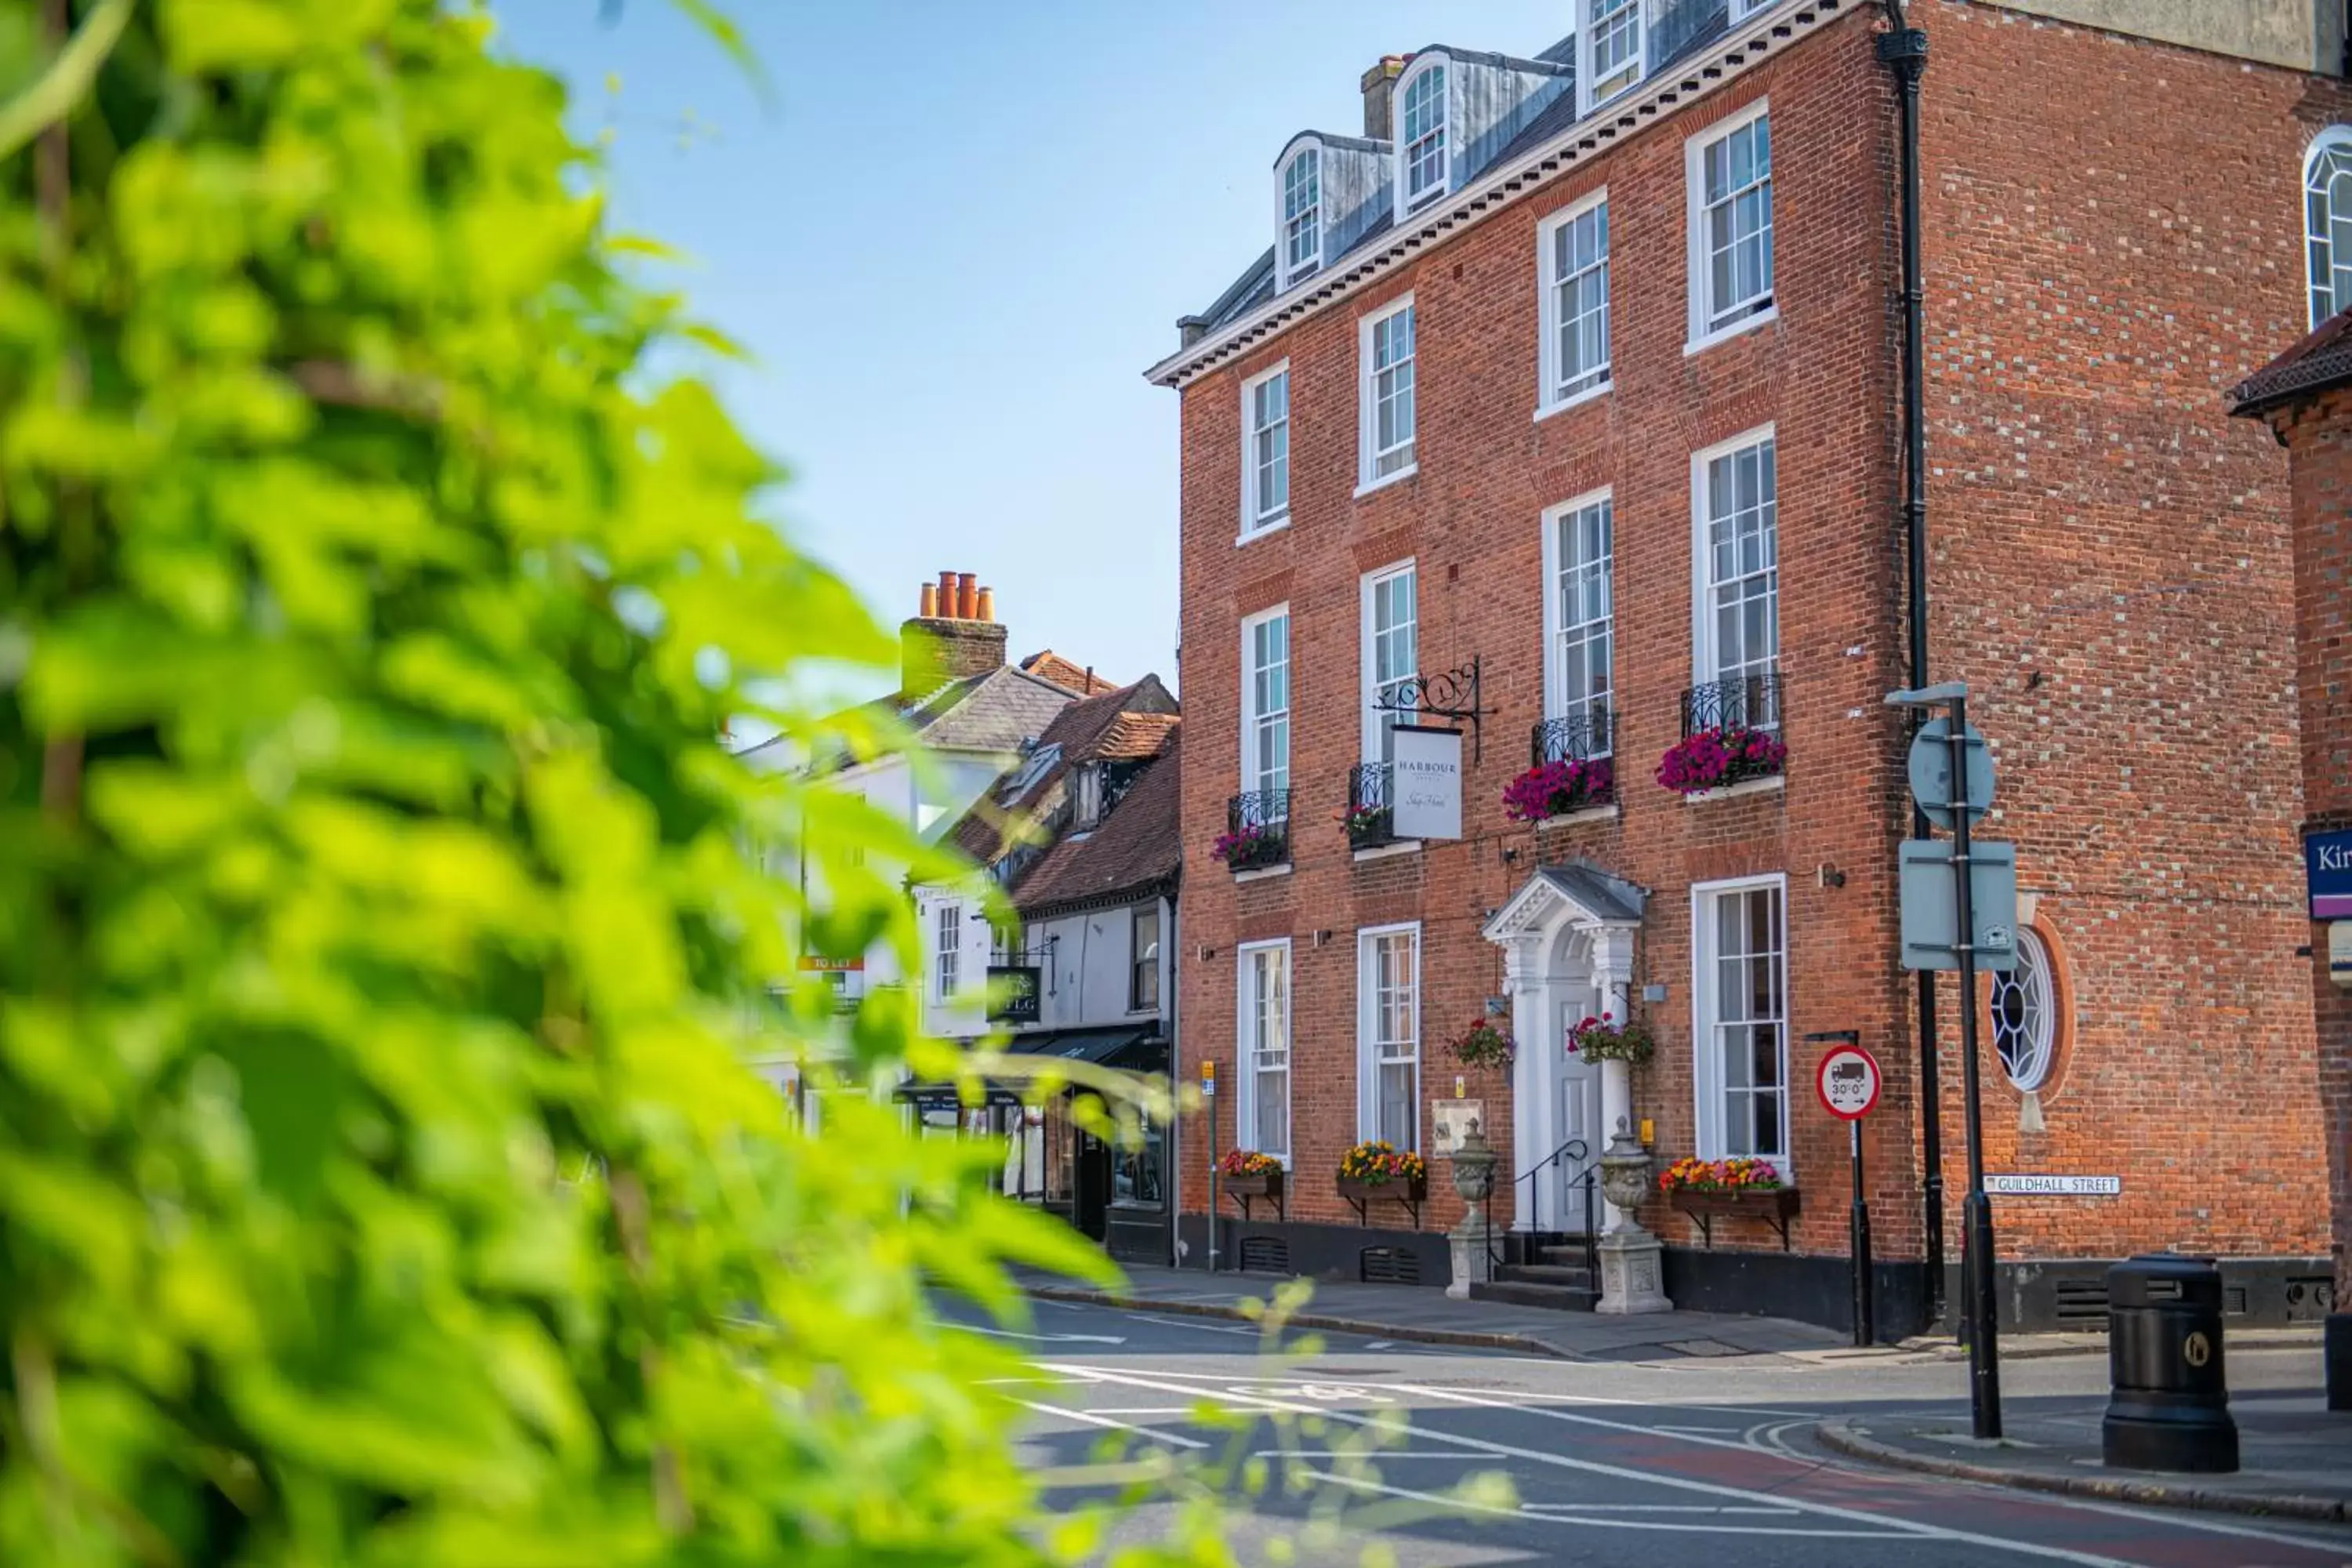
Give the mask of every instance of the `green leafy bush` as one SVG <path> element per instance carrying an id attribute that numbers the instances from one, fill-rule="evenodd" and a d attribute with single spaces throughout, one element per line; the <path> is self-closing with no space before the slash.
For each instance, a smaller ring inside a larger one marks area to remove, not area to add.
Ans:
<path id="1" fill-rule="evenodd" d="M 1085 1529 L 1044 1531 L 1005 1436 L 1013 1407 L 982 1384 L 1010 1363 L 933 1319 L 927 1278 L 1003 1302 L 1007 1259 L 1100 1268 L 1066 1234 L 981 1190 L 984 1148 L 915 1141 L 855 1089 L 908 1047 L 906 1010 L 885 992 L 856 1017 L 820 1140 L 793 1130 L 780 1098 L 740 1064 L 749 1049 L 802 1056 L 838 1029 L 821 987 L 768 988 L 801 954 L 917 944 L 897 874 L 948 869 L 860 803 L 748 771 L 721 739 L 730 716 L 818 740 L 783 680 L 814 660 L 887 659 L 891 647 L 842 586 L 761 518 L 776 474 L 685 365 L 725 345 L 626 275 L 551 79 L 494 58 L 482 16 L 437 0 L 173 0 L 79 5 L 81 26 L 127 25 L 65 120 L 33 3 L 0 4 L 0 123 L 21 145 L 0 163 L 0 1552 L 9 1565 L 1021 1563 L 1086 1549 Z M 746 849 L 801 836 L 832 895 L 812 911 Z"/>

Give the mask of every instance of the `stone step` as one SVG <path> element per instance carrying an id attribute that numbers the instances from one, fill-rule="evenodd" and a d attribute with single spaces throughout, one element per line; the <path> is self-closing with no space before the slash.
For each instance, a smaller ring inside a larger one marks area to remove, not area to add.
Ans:
<path id="1" fill-rule="evenodd" d="M 1490 1281 L 1472 1281 L 1468 1287 L 1470 1299 L 1566 1311 L 1591 1311 L 1599 1299 L 1596 1290 L 1566 1286 L 1498 1279 Z"/>
<path id="2" fill-rule="evenodd" d="M 1570 1244 L 1548 1245 L 1537 1248 L 1537 1258 L 1540 1264 L 1582 1267 L 1586 1264 L 1587 1253 L 1582 1242 Z"/>
<path id="3" fill-rule="evenodd" d="M 1507 1281 L 1565 1286 L 1577 1289 L 1591 1289 L 1592 1281 L 1590 1271 L 1580 1264 L 1574 1265 L 1547 1263 L 1535 1265 L 1503 1265 L 1496 1272 L 1496 1279 Z"/>

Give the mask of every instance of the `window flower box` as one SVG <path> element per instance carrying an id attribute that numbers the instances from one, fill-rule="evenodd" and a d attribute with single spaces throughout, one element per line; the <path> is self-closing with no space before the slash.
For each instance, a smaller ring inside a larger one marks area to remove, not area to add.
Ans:
<path id="1" fill-rule="evenodd" d="M 1712 1248 L 1712 1224 L 1718 1218 L 1758 1219 L 1778 1232 L 1784 1251 L 1790 1250 L 1789 1223 L 1801 1210 L 1800 1190 L 1782 1183 L 1778 1170 L 1769 1161 L 1745 1158 L 1708 1163 L 1690 1158 L 1676 1162 L 1659 1179 L 1673 1208 L 1700 1225 L 1706 1247 Z"/>
<path id="2" fill-rule="evenodd" d="M 1253 1201 L 1271 1202 L 1278 1217 L 1285 1216 L 1286 1172 L 1274 1156 L 1252 1151 L 1236 1150 L 1228 1152 L 1219 1161 L 1220 1187 L 1223 1194 L 1238 1202 L 1245 1218 L 1250 1218 Z"/>
<path id="3" fill-rule="evenodd" d="M 1368 1206 L 1374 1202 L 1391 1202 L 1409 1209 L 1414 1228 L 1420 1226 L 1420 1211 L 1427 1193 L 1427 1166 L 1422 1155 L 1412 1152 L 1398 1152 L 1387 1141 L 1369 1141 L 1354 1146 L 1343 1159 L 1335 1181 L 1338 1194 L 1356 1209 L 1360 1224 L 1368 1224 Z"/>
<path id="4" fill-rule="evenodd" d="M 1782 773 L 1787 759 L 1787 745 L 1770 731 L 1735 725 L 1698 729 L 1674 745 L 1662 758 L 1655 775 L 1660 785 L 1686 796 Z"/>
<path id="5" fill-rule="evenodd" d="M 1590 807 L 1607 804 L 1614 799 L 1613 765 L 1609 758 L 1553 760 L 1538 763 L 1517 776 L 1503 793 L 1507 815 L 1514 821 L 1534 825 Z"/>

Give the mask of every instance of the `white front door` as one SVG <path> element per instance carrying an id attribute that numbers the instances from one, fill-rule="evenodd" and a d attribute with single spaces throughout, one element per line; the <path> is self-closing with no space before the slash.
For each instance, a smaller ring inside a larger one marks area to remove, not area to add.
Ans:
<path id="1" fill-rule="evenodd" d="M 1581 1156 L 1568 1149 L 1558 1162 L 1553 1214 L 1557 1215 L 1546 1228 L 1580 1234 L 1587 1229 L 1585 1194 L 1580 1183 L 1586 1172 L 1597 1164 L 1605 1142 L 1601 1068 L 1565 1051 L 1568 1030 L 1590 1013 L 1584 1000 L 1563 1003 L 1549 1049 L 1558 1054 L 1559 1109 L 1554 1147 L 1565 1147 L 1571 1140 L 1581 1145 Z M 1606 1223 L 1606 1206 L 1596 1191 L 1592 1197 L 1591 1226 L 1597 1228 Z"/>

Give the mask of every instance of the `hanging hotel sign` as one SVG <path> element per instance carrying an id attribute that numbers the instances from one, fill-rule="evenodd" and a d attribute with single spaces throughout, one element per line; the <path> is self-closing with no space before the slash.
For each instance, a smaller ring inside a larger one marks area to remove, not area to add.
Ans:
<path id="1" fill-rule="evenodd" d="M 992 1000 L 991 1016 L 994 1021 L 1010 1024 L 1035 1023 L 1041 1020 L 1041 969 L 1037 966 L 1010 965 L 990 965 L 987 972 L 990 996 Z"/>
<path id="2" fill-rule="evenodd" d="M 1988 1173 L 1983 1177 L 1985 1192 L 1992 1195 L 2032 1196 L 2100 1196 L 2119 1195 L 2122 1190 L 2122 1177 L 2116 1175 L 2034 1174 L 2020 1173 L 2003 1174 Z"/>
<path id="3" fill-rule="evenodd" d="M 2305 840 L 2309 911 L 2312 921 L 2352 920 L 2352 828 L 2307 835 Z"/>
<path id="4" fill-rule="evenodd" d="M 1402 725 L 1391 731 L 1393 752 L 1391 784 L 1393 804 L 1391 833 L 1396 839 L 1459 839 L 1462 836 L 1462 734 L 1461 731 Z"/>

